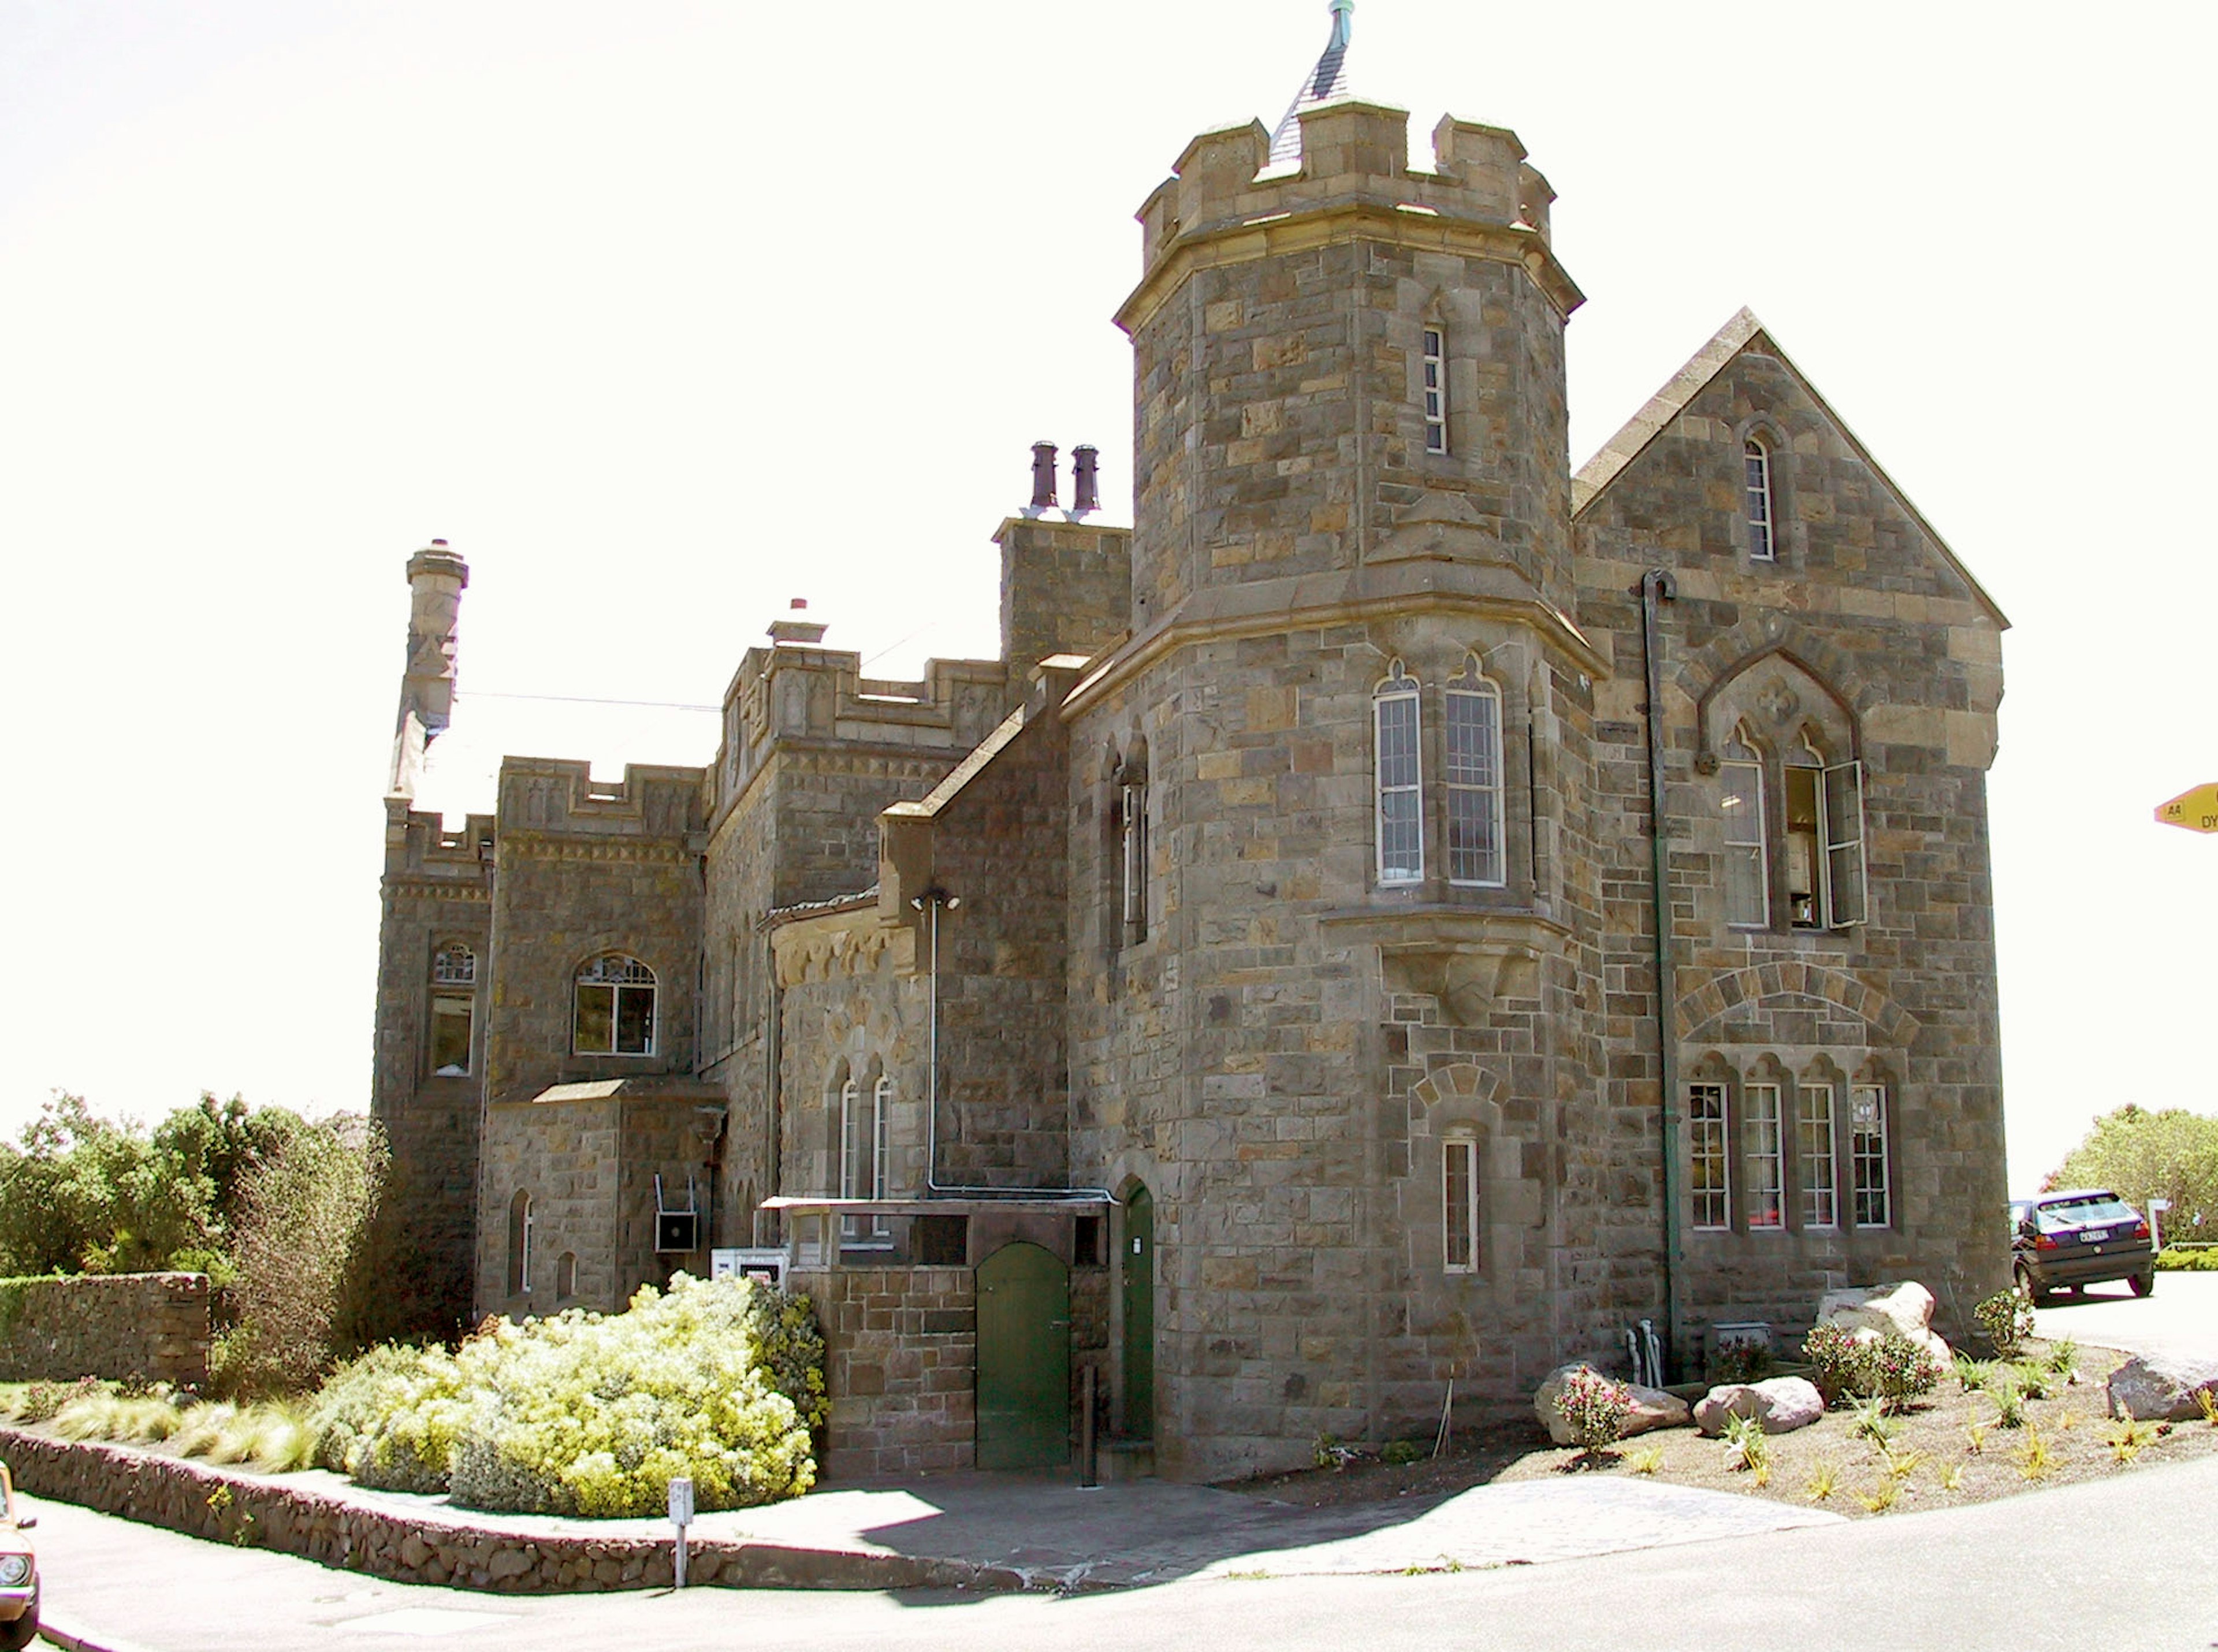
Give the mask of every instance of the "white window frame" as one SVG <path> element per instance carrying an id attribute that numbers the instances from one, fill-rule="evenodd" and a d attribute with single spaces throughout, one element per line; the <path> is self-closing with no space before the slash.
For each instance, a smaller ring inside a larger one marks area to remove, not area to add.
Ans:
<path id="1" fill-rule="evenodd" d="M 530 1295 L 534 1217 L 532 1199 L 527 1190 L 518 1190 L 512 1198 L 510 1218 L 509 1295 Z"/>
<path id="2" fill-rule="evenodd" d="M 1775 1231 L 1785 1228 L 1784 1129 L 1781 1085 L 1765 1080 L 1744 1086 L 1744 1109 L 1751 1139 L 1747 1154 L 1747 1170 L 1750 1182 L 1748 1226 L 1755 1231 Z"/>
<path id="3" fill-rule="evenodd" d="M 1446 326 L 1437 322 L 1427 322 L 1421 327 L 1421 395 L 1426 452 L 1435 455 L 1449 453 L 1447 377 Z"/>
<path id="4" fill-rule="evenodd" d="M 578 971 L 573 980 L 572 1049 L 573 1054 L 643 1057 L 655 1055 L 659 1030 L 659 983 L 654 970 L 635 956 L 621 952 L 609 952 L 594 957 Z M 588 1046 L 581 1037 L 581 1009 L 585 992 L 604 989 L 610 993 L 606 1048 Z M 647 996 L 646 1035 L 642 1049 L 620 1049 L 624 1005 L 642 990 Z"/>
<path id="5" fill-rule="evenodd" d="M 1797 1086 L 1796 1145 L 1803 1229 L 1806 1231 L 1836 1231 L 1839 1226 L 1838 1183 L 1834 1129 L 1835 1086 L 1830 1082 L 1805 1082 Z"/>
<path id="6" fill-rule="evenodd" d="M 1866 846 L 1864 767 L 1860 758 L 1831 764 L 1806 733 L 1795 748 L 1801 760 L 1790 759 L 1785 767 L 1812 777 L 1813 824 L 1812 843 L 1812 919 L 1807 923 L 1795 920 L 1790 905 L 1790 926 L 1806 931 L 1844 929 L 1863 925 L 1868 919 L 1868 878 Z"/>
<path id="7" fill-rule="evenodd" d="M 1450 1135 L 1443 1141 L 1442 1231 L 1444 1271 L 1450 1274 L 1476 1274 L 1480 1271 L 1482 1254 L 1479 1223 L 1480 1207 L 1478 1142 L 1471 1135 Z"/>
<path id="8" fill-rule="evenodd" d="M 1769 447 L 1760 438 L 1752 435 L 1745 439 L 1744 449 L 1744 512 L 1749 554 L 1751 562 L 1775 563 L 1777 556 L 1775 500 Z"/>
<path id="9" fill-rule="evenodd" d="M 1507 886 L 1502 695 L 1498 686 L 1480 673 L 1474 659 L 1465 677 L 1451 679 L 1446 690 L 1445 727 L 1448 882 L 1458 887 L 1499 888 Z"/>
<path id="10" fill-rule="evenodd" d="M 1422 726 L 1419 683 L 1404 673 L 1400 660 L 1395 660 L 1390 675 L 1374 689 L 1373 710 L 1374 757 L 1374 846 L 1376 878 L 1380 885 L 1400 887 L 1422 882 L 1424 875 Z M 1407 808 L 1407 819 L 1395 818 L 1397 809 Z"/>
<path id="11" fill-rule="evenodd" d="M 1892 1226 L 1891 1178 L 1888 1160 L 1889 1129 L 1887 1086 L 1868 1083 L 1850 1086 L 1850 1199 L 1852 1224 L 1857 1229 L 1882 1229 Z"/>
<path id="12" fill-rule="evenodd" d="M 890 1076 L 882 1076 L 872 1085 L 867 1117 L 859 1081 L 850 1076 L 840 1090 L 840 1152 L 839 1194 L 842 1198 L 883 1199 L 886 1196 L 890 1102 L 893 1092 Z M 852 1248 L 884 1248 L 891 1247 L 890 1228 L 883 1216 L 845 1214 L 841 1222 L 841 1245 Z"/>
<path id="13" fill-rule="evenodd" d="M 1730 1117 L 1727 1086 L 1721 1082 L 1689 1083 L 1687 1099 L 1689 1227 L 1693 1231 L 1728 1231 L 1732 1226 Z"/>
<path id="14" fill-rule="evenodd" d="M 434 953 L 431 979 L 434 987 L 470 987 L 474 985 L 476 960 L 474 951 L 464 943 L 452 942 L 443 944 Z"/>
<path id="15" fill-rule="evenodd" d="M 1721 814 L 1723 818 L 1726 867 L 1724 888 L 1728 927 L 1761 929 L 1769 927 L 1769 826 L 1762 755 L 1738 727 L 1726 745 L 1719 764 Z M 1754 909 L 1743 908 L 1736 898 L 1733 872 L 1737 862 L 1744 865 L 1753 860 Z"/>

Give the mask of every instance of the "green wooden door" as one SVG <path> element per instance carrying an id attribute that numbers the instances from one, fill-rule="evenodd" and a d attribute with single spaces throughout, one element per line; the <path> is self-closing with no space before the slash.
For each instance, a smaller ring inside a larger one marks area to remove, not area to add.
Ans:
<path id="1" fill-rule="evenodd" d="M 1154 1361 L 1155 1342 L 1155 1244 L 1152 1196 L 1143 1185 L 1135 1190 L 1126 1200 L 1122 1276 L 1124 1392 L 1124 1432 L 1130 1438 L 1152 1439 L 1155 1430 Z"/>
<path id="2" fill-rule="evenodd" d="M 977 1270 L 976 1464 L 981 1469 L 1064 1467 L 1069 1459 L 1069 1327 L 1068 1268 L 1053 1253 L 1021 1241 L 1007 1245 L 987 1259 Z"/>

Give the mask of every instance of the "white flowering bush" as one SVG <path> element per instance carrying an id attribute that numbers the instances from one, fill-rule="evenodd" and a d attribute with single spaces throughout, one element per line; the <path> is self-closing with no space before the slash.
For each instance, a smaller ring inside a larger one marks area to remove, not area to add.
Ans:
<path id="1" fill-rule="evenodd" d="M 691 1476 L 701 1510 L 740 1507 L 801 1494 L 815 1482 L 811 1432 L 827 1414 L 821 1342 L 808 1299 L 747 1280 L 697 1281 L 678 1275 L 666 1293 L 643 1286 L 624 1314 L 607 1316 L 579 1311 L 515 1324 L 501 1321 L 465 1341 L 456 1352 L 381 1350 L 340 1371 L 317 1401 L 320 1456 L 364 1484 L 401 1489 L 450 1491 L 456 1502 L 480 1508 L 601 1517 L 659 1514 L 672 1477 Z"/>

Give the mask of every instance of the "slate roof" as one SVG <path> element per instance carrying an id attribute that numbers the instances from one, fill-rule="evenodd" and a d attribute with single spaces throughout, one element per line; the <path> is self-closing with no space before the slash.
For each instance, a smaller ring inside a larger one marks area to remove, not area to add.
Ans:
<path id="1" fill-rule="evenodd" d="M 1299 114 L 1305 109 L 1353 95 L 1346 68 L 1354 0 L 1331 0 L 1331 33 L 1322 56 L 1298 91 L 1272 136 L 1267 167 L 1276 168 L 1298 164 L 1300 158 Z"/>

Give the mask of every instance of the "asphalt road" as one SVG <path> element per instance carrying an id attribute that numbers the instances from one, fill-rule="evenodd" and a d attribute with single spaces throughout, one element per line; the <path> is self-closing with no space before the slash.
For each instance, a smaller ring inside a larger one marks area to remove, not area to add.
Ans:
<path id="1" fill-rule="evenodd" d="M 2218 1272 L 2159 1272 L 2154 1293 L 2147 1298 L 2134 1298 L 2123 1281 L 2095 1285 L 2085 1297 L 2057 1296 L 2035 1310 L 2039 1335 L 2045 1339 L 2072 1337 L 2084 1345 L 2110 1346 L 2136 1352 L 2168 1349 L 2218 1356 Z"/>
<path id="2" fill-rule="evenodd" d="M 869 1646 L 875 1652 L 959 1646 L 970 1652 L 1249 1647 L 1484 1646 L 1490 1652 L 1649 1652 L 1918 1648 L 2026 1652 L 2052 1646 L 2099 1646 L 2105 1652 L 2206 1652 L 2218 1645 L 2218 1581 L 2196 1511 L 2218 1507 L 2218 1457 L 1959 1509 L 1857 1521 L 1595 1558 L 1452 1574 L 1353 1577 L 1208 1578 L 1109 1594 L 964 1598 L 724 1591 L 514 1598 L 380 1583 L 285 1556 L 214 1545 L 53 1502 L 39 1505 L 50 1617 L 96 1652 L 259 1652 L 431 1644 L 495 1652 L 571 1652 L 596 1644 L 642 1652 L 667 1649 Z"/>

